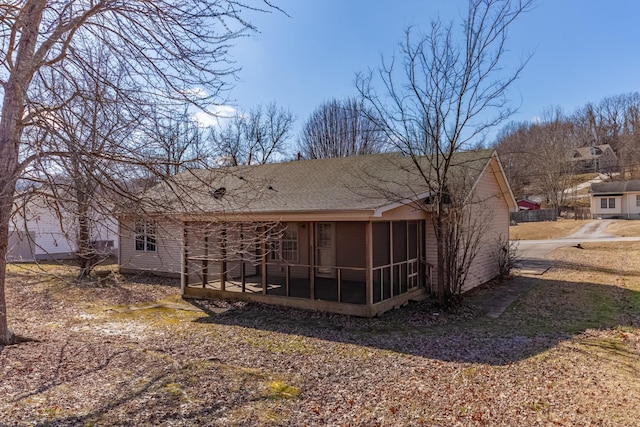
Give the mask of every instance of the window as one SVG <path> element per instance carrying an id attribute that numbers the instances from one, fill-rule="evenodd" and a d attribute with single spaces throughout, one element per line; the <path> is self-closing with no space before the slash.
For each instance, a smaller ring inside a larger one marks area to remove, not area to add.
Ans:
<path id="1" fill-rule="evenodd" d="M 602 198 L 600 199 L 601 209 L 606 209 L 607 207 L 607 198 Z"/>
<path id="2" fill-rule="evenodd" d="M 270 249 L 270 260 L 281 260 L 291 262 L 298 262 L 298 223 L 284 223 L 282 226 L 274 230 L 274 234 Z"/>
<path id="3" fill-rule="evenodd" d="M 147 220 L 145 221 L 136 221 L 134 230 L 135 238 L 135 251 L 156 252 L 157 248 L 156 241 L 156 222 L 153 220 Z"/>
<path id="4" fill-rule="evenodd" d="M 615 208 L 615 198 L 609 198 L 608 201 L 608 207 L 611 208 Z"/>
<path id="5" fill-rule="evenodd" d="M 640 195 L 636 195 L 636 206 L 639 207 L 640 207 Z"/>

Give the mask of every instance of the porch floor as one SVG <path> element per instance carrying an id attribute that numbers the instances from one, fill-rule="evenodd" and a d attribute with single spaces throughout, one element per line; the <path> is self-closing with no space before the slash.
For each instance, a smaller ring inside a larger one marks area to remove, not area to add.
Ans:
<path id="1" fill-rule="evenodd" d="M 340 290 L 338 286 L 338 279 L 316 277 L 314 284 L 315 290 L 313 299 L 356 304 L 366 304 L 366 285 L 364 281 L 340 280 Z M 299 298 L 310 299 L 311 291 L 309 279 L 303 278 L 289 278 L 289 292 L 287 296 L 286 281 L 284 277 L 268 276 L 266 294 Z M 263 293 L 262 275 L 253 275 L 245 277 L 245 293 Z M 242 281 L 235 279 L 227 279 L 225 283 L 225 291 L 242 293 Z M 221 280 L 212 280 L 207 282 L 204 288 L 222 291 Z M 201 283 L 193 283 L 188 286 L 194 288 L 203 288 Z M 340 293 L 340 298 L 338 301 L 338 293 Z"/>

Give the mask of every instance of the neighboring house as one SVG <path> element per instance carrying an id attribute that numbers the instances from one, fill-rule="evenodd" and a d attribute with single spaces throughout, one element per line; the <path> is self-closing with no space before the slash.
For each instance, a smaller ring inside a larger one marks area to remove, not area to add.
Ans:
<path id="1" fill-rule="evenodd" d="M 612 172 L 617 170 L 618 166 L 618 160 L 617 156 L 610 145 L 606 144 L 594 146 L 583 147 L 571 150 L 569 156 L 569 160 L 575 164 L 576 171 L 581 173 L 596 172 Z"/>
<path id="2" fill-rule="evenodd" d="M 120 217 L 119 267 L 123 273 L 148 272 L 182 277 L 183 296 L 239 299 L 362 316 L 372 316 L 429 294 L 436 282 L 436 244 L 428 202 L 429 196 L 424 179 L 418 175 L 411 158 L 392 153 L 363 156 L 187 171 L 146 192 L 140 206 L 146 213 L 144 217 L 123 213 Z M 468 290 L 497 276 L 498 239 L 508 239 L 510 211 L 516 210 L 516 204 L 496 154 L 491 149 L 456 154 L 452 164 L 450 185 L 465 185 L 472 218 L 484 227 L 480 250 L 472 264 L 463 290 Z"/>
<path id="3" fill-rule="evenodd" d="M 76 232 L 75 219 L 72 213 L 65 210 L 60 210 L 51 204 L 48 196 L 37 194 L 24 193 L 18 202 L 10 224 L 9 235 L 9 244 L 7 258 L 9 262 L 26 262 L 39 260 L 68 259 L 76 259 Z M 109 218 L 100 218 L 95 224 L 92 230 L 92 242 L 99 251 L 105 253 L 115 253 L 118 242 L 117 222 L 114 217 Z"/>
<path id="4" fill-rule="evenodd" d="M 517 201 L 518 210 L 522 211 L 523 210 L 540 210 L 542 206 L 538 203 L 528 199 L 523 199 Z"/>
<path id="5" fill-rule="evenodd" d="M 599 183 L 592 183 L 590 188 L 591 208 L 591 212 L 592 218 L 613 218 L 640 219 L 640 180 L 630 180 L 628 181 L 622 181 Z"/>

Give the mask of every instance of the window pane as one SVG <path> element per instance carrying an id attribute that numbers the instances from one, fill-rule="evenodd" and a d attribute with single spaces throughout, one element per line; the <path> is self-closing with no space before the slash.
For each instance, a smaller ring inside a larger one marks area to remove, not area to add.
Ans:
<path id="1" fill-rule="evenodd" d="M 135 240 L 135 250 L 138 251 L 144 251 L 145 249 L 145 245 L 144 236 L 140 235 L 136 235 Z"/>
<path id="2" fill-rule="evenodd" d="M 601 198 L 601 208 L 606 209 L 607 207 L 607 199 L 605 198 Z"/>
<path id="3" fill-rule="evenodd" d="M 615 208 L 615 198 L 609 198 L 609 208 Z"/>

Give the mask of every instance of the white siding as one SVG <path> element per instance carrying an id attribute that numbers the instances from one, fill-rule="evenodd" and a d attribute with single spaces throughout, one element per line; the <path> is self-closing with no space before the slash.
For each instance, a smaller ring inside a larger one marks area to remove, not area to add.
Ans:
<path id="1" fill-rule="evenodd" d="M 147 271 L 146 272 L 160 273 L 176 275 L 181 272 L 181 257 L 183 234 L 183 229 L 181 224 L 164 219 L 158 219 L 157 223 L 156 252 L 135 251 L 134 222 L 133 218 L 122 218 L 120 222 L 120 249 L 119 264 L 121 272 Z"/>
<path id="2" fill-rule="evenodd" d="M 77 228 L 73 213 L 64 210 L 57 212 L 54 207 L 50 206 L 43 197 L 35 196 L 25 202 L 25 206 L 18 210 L 16 214 L 12 219 L 12 229 L 23 233 L 28 230 L 33 240 L 32 245 L 33 250 L 29 257 L 25 257 L 23 252 L 20 258 L 24 260 L 65 258 L 74 257 L 77 248 L 76 244 Z M 115 249 L 118 243 L 117 223 L 115 219 L 97 216 L 95 226 L 92 232 L 92 240 L 112 240 Z"/>
<path id="3" fill-rule="evenodd" d="M 598 197 L 591 196 L 591 212 L 592 216 L 605 215 L 620 215 L 627 210 L 622 196 L 596 196 Z M 609 208 L 609 204 L 608 200 L 612 197 L 615 201 L 615 207 Z M 601 200 L 606 198 L 607 202 L 607 208 L 601 208 Z"/>

